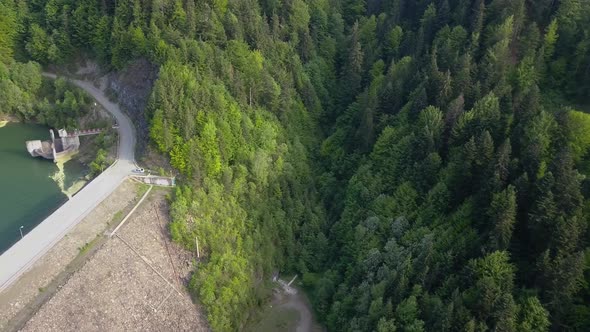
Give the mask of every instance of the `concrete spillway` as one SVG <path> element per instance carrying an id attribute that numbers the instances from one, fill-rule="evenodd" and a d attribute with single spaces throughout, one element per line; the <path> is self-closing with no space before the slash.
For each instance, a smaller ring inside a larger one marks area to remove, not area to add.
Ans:
<path id="1" fill-rule="evenodd" d="M 79 137 L 76 135 L 69 135 L 64 129 L 58 130 L 60 138 L 55 138 L 53 130 L 49 130 L 50 132 L 51 140 L 45 141 L 36 140 L 26 141 L 26 146 L 27 150 L 32 157 L 41 157 L 56 161 L 61 158 L 74 153 L 78 152 L 80 144 Z"/>
<path id="2" fill-rule="evenodd" d="M 33 141 L 26 141 L 27 151 L 34 157 L 42 157 L 46 159 L 54 159 L 54 154 L 52 144 L 50 141 L 31 140 Z"/>

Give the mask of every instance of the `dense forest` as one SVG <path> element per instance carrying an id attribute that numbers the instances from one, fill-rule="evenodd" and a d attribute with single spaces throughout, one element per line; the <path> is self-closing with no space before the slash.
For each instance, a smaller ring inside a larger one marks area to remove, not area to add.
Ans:
<path id="1" fill-rule="evenodd" d="M 145 114 L 150 123 L 151 146 L 166 155 L 183 180 L 172 198 L 170 233 L 175 240 L 193 251 L 198 237 L 203 255 L 188 288 L 204 307 L 214 331 L 239 330 L 250 310 L 260 304 L 264 284 L 275 270 L 301 274 L 318 318 L 331 331 L 590 331 L 590 154 L 590 106 L 590 2 L 585 0 L 107 0 L 0 0 L 0 110 L 26 117 L 45 112 L 42 105 L 30 102 L 40 65 L 63 64 L 79 56 L 95 59 L 114 72 L 141 58 L 160 67 Z M 68 111 L 52 108 L 58 115 Z"/>
<path id="2" fill-rule="evenodd" d="M 0 62 L 0 115 L 4 114 L 12 116 L 24 121 L 29 121 L 34 119 L 38 122 L 56 128 L 76 128 L 76 119 L 88 113 L 91 106 L 90 99 L 82 90 L 78 89 L 62 78 L 51 80 L 43 81 L 40 64 L 33 62 L 22 63 L 16 62 L 8 64 Z"/>

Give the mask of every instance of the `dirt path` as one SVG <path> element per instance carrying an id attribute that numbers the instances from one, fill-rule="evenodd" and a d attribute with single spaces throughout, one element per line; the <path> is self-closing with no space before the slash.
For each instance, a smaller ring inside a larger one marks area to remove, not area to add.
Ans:
<path id="1" fill-rule="evenodd" d="M 279 302 L 278 308 L 290 309 L 294 310 L 298 313 L 299 317 L 296 323 L 295 330 L 297 332 L 303 332 L 322 331 L 314 322 L 310 304 L 305 296 L 301 293 L 302 292 L 290 284 L 298 277 L 296 275 L 289 284 L 279 278 L 278 282 L 282 289 L 280 293 L 275 292 L 275 294 L 278 298 L 274 299 Z"/>
<path id="2" fill-rule="evenodd" d="M 279 306 L 289 309 L 295 309 L 299 314 L 299 319 L 296 328 L 296 332 L 309 332 L 313 331 L 312 319 L 312 315 L 305 300 L 298 293 L 293 295 L 288 296 L 285 303 Z"/>

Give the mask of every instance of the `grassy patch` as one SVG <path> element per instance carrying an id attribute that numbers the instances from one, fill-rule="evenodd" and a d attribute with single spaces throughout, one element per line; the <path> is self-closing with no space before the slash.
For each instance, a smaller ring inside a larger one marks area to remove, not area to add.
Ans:
<path id="1" fill-rule="evenodd" d="M 154 187 L 152 190 L 152 194 L 155 193 L 162 193 L 165 195 L 167 195 L 173 193 L 173 190 L 171 190 L 175 187 L 173 187 L 155 186 Z"/>
<path id="2" fill-rule="evenodd" d="M 81 254 L 85 254 L 83 253 L 87 252 L 91 245 L 91 243 L 86 243 L 86 244 L 79 248 L 80 255 Z"/>
<path id="3" fill-rule="evenodd" d="M 295 331 L 299 320 L 299 313 L 293 309 L 284 307 L 282 301 L 275 298 L 273 290 L 278 287 L 280 287 L 277 283 L 267 280 L 256 286 L 255 298 L 258 299 L 256 307 L 251 310 L 246 324 L 243 331 L 263 331 Z"/>
<path id="4" fill-rule="evenodd" d="M 245 327 L 243 331 L 250 332 L 262 332 L 285 331 L 296 331 L 296 327 L 299 319 L 299 314 L 296 310 L 279 307 L 270 307 L 270 305 L 260 314 L 262 318 L 256 322 Z"/>
<path id="5" fill-rule="evenodd" d="M 149 189 L 150 185 L 141 183 L 143 184 L 138 184 L 137 195 L 137 199 L 140 199 L 145 193 L 148 189 Z"/>
<path id="6" fill-rule="evenodd" d="M 117 212 L 116 212 L 111 221 L 110 223 L 109 221 L 109 225 L 115 223 L 116 223 L 122 220 L 123 216 L 123 211 L 121 210 Z"/>
<path id="7" fill-rule="evenodd" d="M 79 249 L 79 255 L 82 255 L 88 252 L 100 238 L 100 235 L 97 235 L 92 241 L 88 242 L 81 247 Z"/>

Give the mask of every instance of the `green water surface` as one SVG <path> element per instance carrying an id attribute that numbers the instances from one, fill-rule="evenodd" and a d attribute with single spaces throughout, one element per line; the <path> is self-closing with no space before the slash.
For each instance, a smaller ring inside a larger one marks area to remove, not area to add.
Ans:
<path id="1" fill-rule="evenodd" d="M 19 227 L 23 226 L 23 233 L 26 234 L 67 200 L 67 196 L 63 193 L 57 183 L 51 177 L 58 171 L 58 167 L 50 160 L 31 157 L 26 150 L 25 141 L 38 139 L 49 140 L 49 132 L 47 127 L 33 124 L 9 123 L 0 128 L 0 253 L 3 252 L 20 239 Z M 64 185 L 68 186 L 85 173 L 84 167 L 76 161 L 69 161 L 64 165 L 65 171 Z"/>

